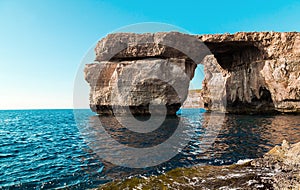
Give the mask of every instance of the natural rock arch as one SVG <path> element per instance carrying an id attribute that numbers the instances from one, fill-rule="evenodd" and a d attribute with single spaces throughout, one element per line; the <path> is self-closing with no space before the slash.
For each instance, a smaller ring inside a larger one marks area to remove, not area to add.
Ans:
<path id="1" fill-rule="evenodd" d="M 201 59 L 205 67 L 205 77 L 202 94 L 207 110 L 212 110 L 240 113 L 265 112 L 279 111 L 284 112 L 300 112 L 300 65 L 300 33 L 285 33 L 263 32 L 192 36 L 175 32 L 147 34 L 121 33 L 111 34 L 99 41 L 95 49 L 96 55 L 95 63 L 86 65 L 85 72 L 85 78 L 91 87 L 90 104 L 92 110 L 100 114 L 112 114 L 112 104 L 121 107 L 130 107 L 133 114 L 149 114 L 149 104 L 154 98 L 156 103 L 166 105 L 169 114 L 174 115 L 187 96 L 188 85 L 189 81 L 182 81 L 183 75 L 178 73 L 176 67 L 180 68 L 188 76 L 188 80 L 193 78 L 196 65 Z M 154 76 L 167 75 L 170 86 L 156 80 L 145 82 L 134 88 L 124 88 L 128 91 L 132 90 L 135 95 L 124 99 L 113 99 L 111 95 L 112 87 L 119 80 L 122 73 L 127 73 L 127 77 L 121 79 L 122 84 L 130 85 L 152 72 Z M 225 84 L 217 85 L 211 85 L 216 73 L 220 75 Z M 186 85 L 175 94 L 171 86 L 178 83 Z M 216 102 L 218 98 L 225 100 L 226 104 L 218 106 Z M 217 97 L 212 92 L 220 89 L 222 87 Z"/>

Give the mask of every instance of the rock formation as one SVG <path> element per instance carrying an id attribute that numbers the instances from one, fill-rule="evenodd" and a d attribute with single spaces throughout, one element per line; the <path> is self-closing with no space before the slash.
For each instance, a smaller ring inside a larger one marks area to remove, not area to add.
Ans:
<path id="1" fill-rule="evenodd" d="M 201 89 L 192 89 L 188 91 L 188 95 L 186 100 L 185 101 L 182 106 L 182 108 L 204 108 L 204 106 L 201 93 Z"/>
<path id="2" fill-rule="evenodd" d="M 96 62 L 92 64 L 87 64 L 85 68 L 85 77 L 91 88 L 90 95 L 90 106 L 92 110 L 100 114 L 114 114 L 119 113 L 124 114 L 130 112 L 135 115 L 142 114 L 156 113 L 161 114 L 175 115 L 177 111 L 185 100 L 188 94 L 189 82 L 194 77 L 194 71 L 197 65 L 209 51 L 205 45 L 201 41 L 194 37 L 176 32 L 168 33 L 143 34 L 123 33 L 111 34 L 99 41 L 95 49 L 96 55 Z"/>
<path id="3" fill-rule="evenodd" d="M 149 114 L 152 105 L 159 113 L 161 105 L 165 105 L 169 114 L 175 114 L 186 98 L 189 84 L 189 80 L 193 78 L 196 65 L 200 63 L 204 64 L 205 74 L 202 93 L 204 104 L 207 110 L 216 111 L 222 111 L 234 113 L 281 112 L 300 112 L 300 33 L 294 32 L 241 32 L 233 34 L 199 35 L 192 36 L 175 32 L 148 34 L 121 33 L 111 34 L 99 41 L 95 49 L 96 55 L 95 63 L 87 64 L 85 70 L 85 77 L 91 88 L 90 97 L 90 105 L 92 110 L 101 114 L 111 114 L 117 110 L 123 112 L 127 106 L 133 114 Z"/>
<path id="4" fill-rule="evenodd" d="M 267 153 L 263 158 L 259 158 L 251 161 L 251 165 L 255 167 L 262 168 L 267 168 L 276 171 L 272 179 L 274 189 L 300 189 L 300 142 L 295 144 L 291 144 L 284 140 L 281 146 L 276 146 Z"/>
<path id="5" fill-rule="evenodd" d="M 205 73 L 206 77 L 203 83 L 203 94 L 206 107 L 211 110 L 215 109 L 212 105 L 214 98 L 209 94 L 212 89 L 209 85 L 209 81 L 213 80 L 213 73 L 221 73 L 226 81 L 226 89 L 222 93 L 227 102 L 226 109 L 227 112 L 239 113 L 279 111 L 280 112 L 300 112 L 300 33 L 294 32 L 286 32 L 282 33 L 276 32 L 240 32 L 235 34 L 207 35 L 196 36 L 200 39 L 207 45 L 214 57 L 208 58 L 203 63 L 205 66 Z"/>

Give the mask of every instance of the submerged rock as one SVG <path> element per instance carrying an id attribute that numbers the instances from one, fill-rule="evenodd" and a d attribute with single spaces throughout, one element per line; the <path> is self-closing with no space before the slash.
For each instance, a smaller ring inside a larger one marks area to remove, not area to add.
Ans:
<path id="1" fill-rule="evenodd" d="M 283 142 L 282 146 L 277 146 L 268 152 L 264 157 L 248 161 L 242 164 L 235 164 L 228 166 L 194 166 L 190 168 L 178 168 L 165 173 L 163 175 L 139 178 L 137 176 L 130 179 L 120 180 L 108 183 L 98 188 L 103 190 L 108 189 L 279 189 L 300 189 L 300 143 L 290 145 L 286 142 Z"/>

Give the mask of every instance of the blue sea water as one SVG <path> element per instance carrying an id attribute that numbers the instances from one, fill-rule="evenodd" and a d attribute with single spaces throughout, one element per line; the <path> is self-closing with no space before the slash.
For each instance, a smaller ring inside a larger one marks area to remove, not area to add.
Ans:
<path id="1" fill-rule="evenodd" d="M 182 167 L 200 164 L 212 164 L 216 165 L 231 164 L 241 159 L 254 158 L 261 156 L 275 145 L 280 144 L 284 138 L 293 143 L 300 141 L 300 117 L 296 115 L 226 115 L 222 126 L 212 147 L 204 153 L 199 151 L 199 143 L 207 122 L 209 114 L 197 109 L 185 109 L 179 117 L 184 118 L 187 133 L 196 131 L 198 135 L 192 137 L 190 142 L 182 152 L 169 161 L 156 167 L 141 169 L 133 169 L 117 166 L 102 159 L 89 147 L 74 118 L 73 110 L 12 110 L 0 111 L 0 189 L 38 189 L 61 188 L 83 189 L 95 187 L 113 179 L 127 177 L 131 175 L 138 175 L 157 174 L 178 167 Z M 112 134 L 126 143 L 131 140 L 125 137 L 111 118 L 105 117 L 108 127 L 112 129 Z M 97 117 L 89 110 L 81 110 L 83 117 L 83 125 L 88 125 L 92 118 Z"/>
<path id="2" fill-rule="evenodd" d="M 88 186 L 91 181 L 89 181 L 89 175 L 82 169 L 93 162 L 91 154 L 87 152 L 88 147 L 84 143 L 78 132 L 74 119 L 72 110 L 20 110 L 18 111 L 0 111 L 0 187 L 7 187 L 24 189 L 27 188 L 48 188 L 79 185 Z"/>

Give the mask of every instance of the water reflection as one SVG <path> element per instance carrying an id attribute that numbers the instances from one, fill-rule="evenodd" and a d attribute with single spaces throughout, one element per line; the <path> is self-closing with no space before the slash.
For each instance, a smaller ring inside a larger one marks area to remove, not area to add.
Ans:
<path id="1" fill-rule="evenodd" d="M 131 126 L 134 131 L 127 129 L 130 127 L 122 125 L 127 122 L 127 125 L 131 125 L 132 118 L 124 116 L 123 118 L 111 116 L 93 116 L 89 118 L 89 123 L 81 128 L 81 131 L 89 147 L 100 157 L 107 161 L 117 165 L 133 168 L 144 168 L 158 165 L 169 160 L 179 153 L 190 141 L 190 134 L 186 133 L 187 130 L 192 133 L 191 125 L 186 125 L 185 118 L 180 118 L 176 116 L 170 116 L 166 117 L 162 124 L 152 131 L 144 133 L 139 133 Z M 150 120 L 155 121 L 156 117 Z M 138 120 L 142 120 L 145 118 L 141 118 Z"/>
<path id="2" fill-rule="evenodd" d="M 162 143 L 166 140 L 172 136 L 176 129 L 179 124 L 180 118 L 176 116 L 171 116 L 166 118 L 160 127 L 148 133 L 140 133 L 130 130 L 125 126 L 118 120 L 113 116 L 91 116 L 90 119 L 90 124 L 91 130 L 98 130 L 102 125 L 107 133 L 115 140 L 124 145 L 132 147 L 141 148 L 152 147 Z M 131 120 L 125 116 L 121 118 L 123 121 L 122 123 L 129 125 Z M 139 116 L 138 120 L 143 121 L 147 117 Z"/>
<path id="3" fill-rule="evenodd" d="M 100 143 L 102 148 L 104 146 L 114 152 L 116 159 L 124 155 L 120 152 L 121 148 L 112 146 L 111 141 L 116 141 L 121 144 L 134 148 L 150 148 L 155 147 L 175 135 L 180 139 L 188 138 L 189 142 L 180 149 L 177 143 L 173 148 L 178 152 L 175 156 L 159 165 L 136 169 L 119 166 L 111 163 L 101 155 L 97 156 L 104 165 L 102 175 L 109 179 L 121 178 L 134 175 L 144 175 L 159 174 L 178 167 L 188 167 L 194 165 L 211 164 L 216 165 L 231 164 L 236 162 L 241 159 L 260 157 L 274 146 L 280 144 L 284 138 L 293 143 L 300 141 L 300 117 L 296 115 L 271 115 L 267 116 L 257 115 L 225 115 L 224 119 L 221 126 L 213 125 L 214 121 L 219 121 L 224 116 L 212 115 L 209 113 L 204 113 L 197 109 L 190 109 L 183 112 L 181 116 L 177 117 L 167 117 L 164 123 L 158 128 L 151 132 L 144 134 L 131 131 L 122 126 L 115 118 L 106 116 L 93 116 L 89 117 L 89 130 L 84 130 L 90 134 L 86 138 L 94 139 L 98 136 L 93 136 L 91 131 L 98 131 L 99 120 L 110 137 L 106 138 L 101 137 L 94 145 L 89 144 L 93 153 L 100 150 L 94 147 Z M 159 151 L 152 152 L 152 155 L 145 153 L 143 159 L 148 158 L 152 159 L 163 156 L 169 147 L 165 147 Z M 146 162 L 133 153 L 128 159 L 134 162 Z M 177 126 L 180 125 L 182 133 L 175 133 Z M 143 118 L 138 119 L 143 121 Z"/>
<path id="4" fill-rule="evenodd" d="M 130 130 L 121 124 L 125 123 L 130 124 L 130 117 L 129 119 L 125 116 L 121 118 L 123 122 L 113 116 L 90 116 L 88 123 L 79 125 L 81 134 L 84 136 L 86 142 L 89 146 L 94 154 L 95 158 L 100 159 L 104 166 L 102 172 L 102 178 L 104 175 L 106 179 L 111 179 L 120 178 L 127 176 L 142 174 L 158 174 L 162 172 L 166 169 L 165 163 L 178 154 L 187 145 L 190 140 L 189 135 L 193 134 L 187 134 L 186 131 L 194 132 L 190 129 L 193 125 L 185 125 L 189 122 L 182 122 L 187 119 L 174 116 L 167 116 L 161 126 L 148 133 L 138 133 Z M 131 168 L 133 167 L 125 167 L 126 163 L 139 165 L 140 164 L 146 163 L 145 167 Z M 88 174 L 93 172 L 93 168 L 85 168 Z M 140 116 L 138 119 L 141 121 L 146 120 L 149 118 Z M 104 133 L 108 133 L 105 136 Z"/>
<path id="5" fill-rule="evenodd" d="M 215 142 L 213 147 L 205 154 L 208 163 L 213 164 L 230 164 L 241 159 L 262 157 L 261 156 L 275 146 L 281 144 L 284 139 L 285 139 L 292 143 L 300 142 L 300 117 L 296 115 L 271 115 L 267 116 L 253 115 L 233 115 L 229 114 L 225 116 L 224 123 Z M 203 113 L 203 127 L 205 128 L 209 116 Z M 193 144 L 197 143 L 197 139 L 194 140 Z M 201 154 L 196 158 L 201 158 Z M 194 150 L 189 151 L 194 153 Z"/>

